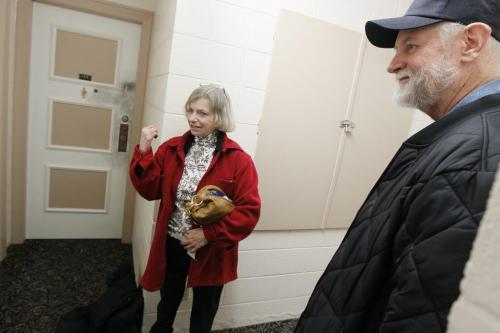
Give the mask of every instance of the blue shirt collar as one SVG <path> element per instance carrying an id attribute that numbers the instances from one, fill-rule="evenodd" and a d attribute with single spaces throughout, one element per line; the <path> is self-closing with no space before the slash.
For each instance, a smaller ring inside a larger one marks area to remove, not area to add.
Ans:
<path id="1" fill-rule="evenodd" d="M 487 95 L 495 94 L 496 93 L 500 93 L 500 79 L 495 79 L 484 84 L 475 89 L 468 94 L 458 103 L 449 111 L 450 113 L 460 107 L 473 102 Z"/>

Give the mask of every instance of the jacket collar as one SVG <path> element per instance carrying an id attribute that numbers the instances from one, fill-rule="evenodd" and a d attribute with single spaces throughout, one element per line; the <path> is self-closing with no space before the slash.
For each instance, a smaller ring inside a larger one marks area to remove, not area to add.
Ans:
<path id="1" fill-rule="evenodd" d="M 194 137 L 189 130 L 183 134 L 183 135 L 168 141 L 168 146 L 172 147 L 176 147 L 177 150 L 183 150 L 186 154 L 194 141 Z M 219 131 L 217 135 L 217 143 L 215 153 L 220 152 L 220 151 L 224 152 L 229 149 L 233 149 L 242 150 L 240 146 L 234 141 L 229 138 L 225 132 L 221 132 Z"/>
<path id="2" fill-rule="evenodd" d="M 417 147 L 422 146 L 427 146 L 444 135 L 450 128 L 468 118 L 477 116 L 483 113 L 493 110 L 500 110 L 500 93 L 496 94 L 488 95 L 468 104 L 461 106 L 441 119 L 426 127 L 412 136 L 403 144 Z"/>

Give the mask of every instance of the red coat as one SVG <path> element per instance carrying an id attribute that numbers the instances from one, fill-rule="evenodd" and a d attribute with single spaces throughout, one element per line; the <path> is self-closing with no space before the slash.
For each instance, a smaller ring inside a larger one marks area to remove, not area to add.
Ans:
<path id="1" fill-rule="evenodd" d="M 197 190 L 206 185 L 217 185 L 235 202 L 235 209 L 216 223 L 202 227 L 208 244 L 197 251 L 195 260 L 191 260 L 188 277 L 188 287 L 201 286 L 222 285 L 237 278 L 238 243 L 252 232 L 260 216 L 260 200 L 258 192 L 258 176 L 251 157 L 243 151 L 239 145 L 224 134 L 222 148 L 213 158 L 206 172 L 200 181 Z M 161 145 L 154 156 L 151 150 L 142 154 L 136 146 L 130 166 L 131 181 L 138 192 L 147 200 L 161 200 L 156 227 L 145 272 L 141 279 L 141 286 L 150 292 L 160 289 L 163 285 L 166 264 L 165 247 L 167 228 L 176 197 L 176 191 L 184 169 L 185 154 L 184 147 L 191 133 L 187 132 L 182 136 L 172 138 Z M 144 170 L 139 178 L 136 174 L 135 169 L 138 164 Z"/>

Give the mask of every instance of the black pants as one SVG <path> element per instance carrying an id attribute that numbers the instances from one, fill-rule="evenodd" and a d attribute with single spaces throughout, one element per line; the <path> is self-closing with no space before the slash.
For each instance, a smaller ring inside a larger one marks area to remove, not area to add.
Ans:
<path id="1" fill-rule="evenodd" d="M 185 250 L 177 239 L 168 236 L 166 248 L 167 266 L 163 288 L 160 291 L 161 299 L 157 307 L 157 321 L 151 328 L 150 333 L 162 333 L 173 332 L 173 325 L 176 314 L 183 297 L 190 259 Z M 220 298 L 223 286 L 193 287 L 193 301 L 190 322 L 190 333 L 209 333 L 219 306 Z"/>

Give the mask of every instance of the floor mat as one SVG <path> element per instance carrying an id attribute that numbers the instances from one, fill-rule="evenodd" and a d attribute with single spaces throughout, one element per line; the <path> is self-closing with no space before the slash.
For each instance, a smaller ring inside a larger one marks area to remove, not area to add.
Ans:
<path id="1" fill-rule="evenodd" d="M 106 278 L 122 263 L 132 263 L 132 252 L 131 245 L 122 244 L 120 240 L 26 240 L 24 244 L 9 246 L 6 258 L 0 263 L 0 333 L 53 333 L 61 315 L 79 306 L 83 306 L 96 300 L 107 289 Z M 288 320 L 225 330 L 213 331 L 219 333 L 292 333 L 297 320 Z"/>
<path id="2" fill-rule="evenodd" d="M 106 290 L 106 277 L 123 262 L 132 263 L 132 254 L 131 245 L 121 244 L 121 240 L 26 240 L 25 244 L 9 246 L 6 258 L 0 263 L 0 333 L 53 333 L 60 316 L 78 306 L 82 306 L 94 301 Z"/>
<path id="3" fill-rule="evenodd" d="M 274 322 L 266 323 L 258 325 L 247 326 L 245 327 L 214 331 L 214 333 L 292 333 L 297 323 L 296 318 L 291 320 L 280 321 Z"/>

